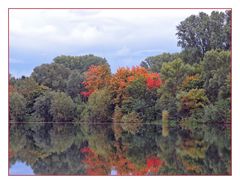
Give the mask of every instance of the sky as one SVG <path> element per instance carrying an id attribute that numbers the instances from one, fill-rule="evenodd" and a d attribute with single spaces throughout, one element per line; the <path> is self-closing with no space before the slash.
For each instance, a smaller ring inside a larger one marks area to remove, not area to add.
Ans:
<path id="1" fill-rule="evenodd" d="M 17 161 L 14 165 L 12 165 L 9 171 L 10 173 L 10 175 L 34 175 L 34 173 L 31 167 L 29 166 L 24 162 Z"/>
<path id="2" fill-rule="evenodd" d="M 112 72 L 116 71 L 118 67 L 129 66 L 129 67 L 139 65 L 146 57 L 158 55 L 164 52 L 174 53 L 182 50 L 177 45 L 176 26 L 187 17 L 193 14 L 198 14 L 201 10 L 168 10 L 166 9 L 144 10 L 84 10 L 80 9 L 76 10 L 66 10 L 56 9 L 52 10 L 20 9 L 11 9 L 9 18 L 10 38 L 10 73 L 16 77 L 21 77 L 22 75 L 29 76 L 35 67 L 45 63 L 51 63 L 56 56 L 63 55 L 70 55 L 77 56 L 89 54 L 93 54 L 101 57 L 106 58 L 111 67 Z M 208 14 L 212 10 L 203 10 Z"/>

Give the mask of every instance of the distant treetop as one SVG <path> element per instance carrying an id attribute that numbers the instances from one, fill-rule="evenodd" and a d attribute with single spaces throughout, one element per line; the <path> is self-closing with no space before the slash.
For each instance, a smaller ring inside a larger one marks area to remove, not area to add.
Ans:
<path id="1" fill-rule="evenodd" d="M 81 56 L 68 56 L 64 55 L 58 56 L 52 60 L 56 63 L 61 64 L 68 68 L 72 70 L 78 70 L 79 72 L 83 72 L 87 71 L 90 66 L 93 65 L 101 65 L 105 64 L 108 65 L 107 60 L 104 58 L 98 57 L 91 54 L 87 55 Z"/>

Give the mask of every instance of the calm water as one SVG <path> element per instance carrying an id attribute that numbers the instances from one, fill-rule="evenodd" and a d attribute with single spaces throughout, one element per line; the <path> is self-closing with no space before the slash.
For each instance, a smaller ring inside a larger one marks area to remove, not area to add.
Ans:
<path id="1" fill-rule="evenodd" d="M 182 174 L 191 175 L 209 175 L 214 174 L 229 175 L 231 168 L 230 127 L 225 125 L 198 125 L 194 124 L 188 125 L 171 125 L 162 129 L 161 123 L 145 124 L 140 126 L 103 123 L 96 124 L 84 123 L 80 124 L 74 123 L 10 123 L 10 146 L 9 151 L 10 171 L 10 175 L 115 175 L 178 175 Z"/>

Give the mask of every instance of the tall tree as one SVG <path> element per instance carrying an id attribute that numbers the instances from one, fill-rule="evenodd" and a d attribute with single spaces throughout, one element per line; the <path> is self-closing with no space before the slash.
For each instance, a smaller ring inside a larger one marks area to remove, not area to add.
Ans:
<path id="1" fill-rule="evenodd" d="M 226 13 L 222 12 L 213 11 L 210 16 L 204 12 L 200 12 L 199 15 L 192 15 L 180 23 L 177 27 L 177 32 L 176 34 L 178 38 L 178 46 L 180 46 L 184 49 L 189 49 L 196 48 L 199 53 L 202 59 L 206 52 L 212 49 L 222 49 L 226 50 L 230 49 L 230 37 L 231 39 L 230 30 L 230 23 L 229 25 L 231 13 L 232 12 L 228 11 Z"/>

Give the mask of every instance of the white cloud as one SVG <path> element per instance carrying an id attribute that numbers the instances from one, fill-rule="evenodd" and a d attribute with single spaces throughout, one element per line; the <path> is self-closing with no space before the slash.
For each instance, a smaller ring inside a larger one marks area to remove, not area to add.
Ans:
<path id="1" fill-rule="evenodd" d="M 176 26 L 187 17 L 193 14 L 197 14 L 202 10 L 169 10 L 165 9 L 143 10 L 133 10 L 129 9 L 125 10 L 65 10 L 58 9 L 52 10 L 10 9 L 10 53 L 11 57 L 17 59 L 12 61 L 16 63 L 19 59 L 28 63 L 37 62 L 49 60 L 49 57 L 54 57 L 62 54 L 73 55 L 93 54 L 106 57 L 111 65 L 115 66 L 128 64 L 129 65 L 136 65 L 139 60 L 149 56 L 159 54 L 163 52 L 174 52 L 178 50 L 177 46 L 177 40 L 175 35 L 176 31 Z M 210 14 L 211 10 L 203 11 Z M 116 62 L 122 62 L 117 65 Z"/>
<path id="2" fill-rule="evenodd" d="M 72 45 L 78 45 L 83 48 L 93 47 L 94 46 L 107 45 L 110 47 L 122 48 L 124 43 L 132 46 L 148 40 L 154 42 L 162 39 L 166 40 L 168 36 L 170 40 L 175 37 L 175 26 L 182 20 L 191 14 L 196 14 L 200 10 L 122 10 L 10 10 L 10 20 L 11 46 L 20 48 L 33 49 L 46 49 L 54 47 L 59 44 Z"/>

